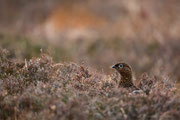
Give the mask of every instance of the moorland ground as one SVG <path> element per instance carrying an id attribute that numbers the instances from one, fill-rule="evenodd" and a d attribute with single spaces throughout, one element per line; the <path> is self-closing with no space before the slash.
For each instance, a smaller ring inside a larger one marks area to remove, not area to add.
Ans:
<path id="1" fill-rule="evenodd" d="M 13 2 L 9 0 L 0 0 L 0 14 L 1 18 L 0 23 L 0 119 L 7 120 L 20 120 L 29 119 L 38 120 L 43 119 L 47 120 L 58 119 L 92 119 L 105 120 L 103 119 L 122 120 L 133 120 L 137 119 L 150 120 L 166 120 L 171 119 L 175 120 L 180 118 L 180 98 L 179 94 L 180 90 L 180 46 L 180 37 L 179 10 L 180 2 L 177 0 L 152 0 L 146 1 L 116 0 L 112 1 L 104 0 L 103 2 L 94 0 L 87 0 L 85 3 L 80 0 L 67 2 L 63 0 L 59 3 L 58 0 L 52 0 L 52 2 L 37 0 L 36 2 L 32 1 L 16 0 Z M 147 86 L 150 94 L 132 94 L 129 90 L 117 87 L 120 79 L 120 75 L 109 67 L 114 64 L 121 61 L 123 61 L 131 65 L 133 72 L 133 81 L 135 85 L 142 83 L 141 88 L 145 90 Z"/>

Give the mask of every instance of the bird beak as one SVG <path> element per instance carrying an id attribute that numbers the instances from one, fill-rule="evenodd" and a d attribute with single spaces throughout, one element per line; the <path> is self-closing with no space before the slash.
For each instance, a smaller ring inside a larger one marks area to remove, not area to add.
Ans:
<path id="1" fill-rule="evenodd" d="M 114 65 L 111 67 L 115 69 L 117 67 Z"/>

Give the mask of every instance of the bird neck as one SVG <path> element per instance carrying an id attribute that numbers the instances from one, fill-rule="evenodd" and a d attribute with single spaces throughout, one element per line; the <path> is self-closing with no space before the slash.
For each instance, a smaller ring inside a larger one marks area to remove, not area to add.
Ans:
<path id="1" fill-rule="evenodd" d="M 123 72 L 119 74 L 121 74 L 121 79 L 119 85 L 120 86 L 125 87 L 129 87 L 134 86 L 132 79 L 132 73 L 130 72 L 125 72 L 127 73 Z"/>

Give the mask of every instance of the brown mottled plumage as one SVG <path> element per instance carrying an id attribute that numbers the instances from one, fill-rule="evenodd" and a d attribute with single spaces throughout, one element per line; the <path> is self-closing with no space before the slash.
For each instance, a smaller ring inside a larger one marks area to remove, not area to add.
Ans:
<path id="1" fill-rule="evenodd" d="M 120 73 L 121 77 L 121 79 L 119 83 L 119 87 L 130 88 L 135 89 L 133 90 L 138 90 L 138 88 L 133 84 L 132 77 L 132 72 L 131 68 L 128 64 L 124 63 L 118 63 L 114 65 L 111 67 L 115 69 Z"/>

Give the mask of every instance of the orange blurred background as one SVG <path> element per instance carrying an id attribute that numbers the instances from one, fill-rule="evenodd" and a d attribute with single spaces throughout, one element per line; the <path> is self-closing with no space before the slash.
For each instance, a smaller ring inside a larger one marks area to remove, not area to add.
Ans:
<path id="1" fill-rule="evenodd" d="M 88 65 L 101 70 L 109 71 L 109 66 L 116 62 L 121 60 L 129 62 L 137 72 L 137 74 L 146 71 L 153 71 L 151 72 L 162 74 L 160 68 L 164 68 L 164 72 L 169 73 L 174 76 L 179 80 L 179 60 L 180 46 L 179 48 L 180 40 L 180 0 L 121 0 L 122 1 L 116 0 L 75 0 L 77 1 L 69 0 L 33 0 L 29 1 L 19 0 L 0 0 L 0 30 L 1 38 L 0 43 L 1 47 L 9 49 L 16 57 L 19 56 L 24 59 L 24 58 L 31 57 L 35 55 L 39 55 L 39 49 L 43 48 L 46 51 L 57 61 L 69 61 L 80 62 L 85 61 Z M 18 43 L 16 47 L 14 43 Z M 30 51 L 29 48 L 33 48 Z M 19 47 L 22 42 L 23 44 Z"/>

